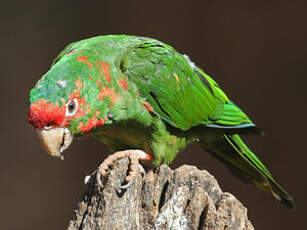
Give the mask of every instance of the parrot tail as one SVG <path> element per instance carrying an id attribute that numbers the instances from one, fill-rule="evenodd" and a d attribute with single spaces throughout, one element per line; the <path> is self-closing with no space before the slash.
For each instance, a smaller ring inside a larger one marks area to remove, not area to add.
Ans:
<path id="1" fill-rule="evenodd" d="M 200 141 L 202 147 L 219 159 L 224 162 L 227 167 L 233 173 L 240 178 L 245 182 L 254 184 L 262 190 L 270 193 L 278 200 L 283 204 L 293 210 L 295 209 L 294 199 L 279 185 L 266 168 L 257 157 L 245 144 L 238 134 L 229 135 L 225 134 L 222 134 L 222 138 L 220 135 L 201 136 Z"/>

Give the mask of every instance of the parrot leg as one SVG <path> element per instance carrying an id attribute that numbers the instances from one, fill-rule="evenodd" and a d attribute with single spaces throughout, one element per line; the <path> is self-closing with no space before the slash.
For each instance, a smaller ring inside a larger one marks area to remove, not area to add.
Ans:
<path id="1" fill-rule="evenodd" d="M 139 150 L 127 150 L 123 151 L 119 151 L 109 156 L 99 165 L 96 176 L 96 179 L 99 185 L 102 186 L 101 177 L 106 175 L 111 165 L 115 163 L 117 161 L 123 158 L 127 157 L 130 161 L 129 170 L 128 176 L 124 179 L 127 183 L 127 184 L 119 186 L 120 189 L 126 189 L 130 187 L 134 182 L 139 171 L 140 170 L 143 175 L 143 179 L 145 176 L 145 171 L 141 164 L 140 165 L 139 160 L 148 161 L 152 160 L 153 159 L 151 155 L 144 152 L 145 151 Z"/>

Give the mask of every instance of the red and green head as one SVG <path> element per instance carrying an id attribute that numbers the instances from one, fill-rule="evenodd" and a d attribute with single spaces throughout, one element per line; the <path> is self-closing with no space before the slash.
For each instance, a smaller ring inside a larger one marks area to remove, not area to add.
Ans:
<path id="1" fill-rule="evenodd" d="M 74 135 L 81 136 L 90 133 L 97 128 L 112 121 L 107 119 L 111 109 L 117 99 L 118 95 L 112 86 L 110 69 L 110 65 L 100 60 L 92 49 L 80 49 L 70 46 L 60 54 L 59 58 L 49 71 L 40 79 L 30 93 L 28 119 L 30 123 L 37 131 L 41 141 L 48 153 L 54 156 L 63 158 L 60 153 L 68 148 L 72 141 Z"/>

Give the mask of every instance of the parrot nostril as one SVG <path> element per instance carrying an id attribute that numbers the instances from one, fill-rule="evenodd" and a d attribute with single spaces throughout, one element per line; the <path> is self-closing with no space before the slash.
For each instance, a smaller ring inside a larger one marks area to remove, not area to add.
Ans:
<path id="1" fill-rule="evenodd" d="M 48 122 L 45 126 L 44 128 L 47 129 L 51 129 L 53 126 L 53 122 Z"/>

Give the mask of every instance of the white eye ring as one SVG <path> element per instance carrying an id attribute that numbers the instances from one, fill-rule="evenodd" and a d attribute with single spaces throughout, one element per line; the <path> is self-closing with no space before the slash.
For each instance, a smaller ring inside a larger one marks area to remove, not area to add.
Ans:
<path id="1" fill-rule="evenodd" d="M 66 116 L 72 116 L 77 112 L 78 108 L 78 102 L 77 98 L 74 99 L 69 101 L 66 105 Z"/>

